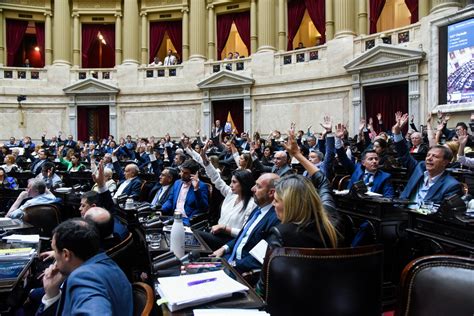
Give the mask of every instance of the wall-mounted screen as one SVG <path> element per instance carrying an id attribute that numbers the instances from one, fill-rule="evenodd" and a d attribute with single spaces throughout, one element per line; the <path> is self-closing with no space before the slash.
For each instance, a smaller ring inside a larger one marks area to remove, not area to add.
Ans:
<path id="1" fill-rule="evenodd" d="M 452 104 L 469 103 L 474 102 L 474 18 L 462 21 L 447 26 L 447 62 L 446 69 L 447 73 L 446 90 L 446 104 Z"/>

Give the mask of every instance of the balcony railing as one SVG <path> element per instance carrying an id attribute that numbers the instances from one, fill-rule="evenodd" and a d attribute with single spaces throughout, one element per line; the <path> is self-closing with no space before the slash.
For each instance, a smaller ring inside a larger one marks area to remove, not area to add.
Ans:
<path id="1" fill-rule="evenodd" d="M 183 73 L 183 65 L 175 65 L 171 66 L 161 66 L 143 67 L 139 67 L 139 72 L 140 78 L 148 79 L 157 78 L 177 77 L 181 77 L 183 76 L 182 71 Z"/>
<path id="2" fill-rule="evenodd" d="M 71 69 L 71 80 L 72 82 L 89 78 L 94 78 L 100 80 L 115 80 L 116 70 L 117 69 L 111 68 L 104 68 L 92 69 L 87 68 L 89 69 Z"/>
<path id="3" fill-rule="evenodd" d="M 205 63 L 206 70 L 206 74 L 216 73 L 222 70 L 226 70 L 234 72 L 241 72 L 250 70 L 250 66 L 251 58 L 245 57 L 247 58 L 242 58 L 230 60 L 225 60 L 210 62 Z"/>
<path id="4" fill-rule="evenodd" d="M 278 64 L 282 67 L 286 65 L 296 64 L 303 63 L 307 63 L 315 61 L 320 60 L 324 57 L 324 54 L 326 50 L 326 44 L 318 46 L 296 50 L 280 53 L 275 54 L 275 58 L 278 60 Z"/>
<path id="5" fill-rule="evenodd" d="M 365 36 L 356 37 L 354 41 L 355 48 L 355 52 L 361 53 L 366 51 L 374 47 L 379 44 L 384 43 L 382 44 L 401 45 L 405 47 L 415 45 L 420 42 L 420 23 L 415 23 L 407 26 L 378 33 Z"/>
<path id="6" fill-rule="evenodd" d="M 41 80 L 46 79 L 46 69 L 42 68 L 37 68 L 15 67 L 2 67 L 0 70 L 0 79 L 23 80 Z"/>

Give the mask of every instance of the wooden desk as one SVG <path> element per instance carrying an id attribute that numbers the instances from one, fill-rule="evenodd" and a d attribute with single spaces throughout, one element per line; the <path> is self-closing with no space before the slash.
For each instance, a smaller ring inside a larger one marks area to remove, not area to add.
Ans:
<path id="1" fill-rule="evenodd" d="M 217 262 L 221 262 L 223 265 L 223 270 L 230 276 L 239 282 L 247 286 L 249 290 L 247 294 L 236 294 L 231 297 L 222 299 L 196 306 L 173 312 L 170 312 L 165 304 L 161 306 L 163 315 L 171 315 L 175 316 L 188 315 L 193 315 L 193 309 L 200 308 L 212 309 L 213 308 L 237 308 L 258 309 L 262 309 L 265 305 L 264 301 L 240 275 L 234 268 L 230 266 L 226 260 L 222 258 L 212 258 Z M 159 297 L 156 287 L 159 282 L 155 282 L 155 295 Z M 204 258 L 205 262 L 211 259 Z"/>

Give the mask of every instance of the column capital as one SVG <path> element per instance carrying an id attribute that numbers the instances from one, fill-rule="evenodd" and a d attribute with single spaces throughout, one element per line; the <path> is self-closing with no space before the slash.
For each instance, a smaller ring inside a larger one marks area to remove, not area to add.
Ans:
<path id="1" fill-rule="evenodd" d="M 46 11 L 48 12 L 44 12 L 44 16 L 47 17 L 49 16 L 50 17 L 54 16 L 53 15 L 51 11 Z M 2 9 L 0 9 L 0 12 L 4 10 Z"/>
<path id="2" fill-rule="evenodd" d="M 207 5 L 207 9 L 210 10 L 214 9 L 214 4 L 211 3 Z"/>
<path id="3" fill-rule="evenodd" d="M 79 18 L 80 16 L 81 15 L 77 12 L 73 12 L 71 16 L 71 17 L 75 18 Z"/>
<path id="4" fill-rule="evenodd" d="M 123 17 L 122 16 L 122 13 L 120 12 L 116 12 L 114 15 L 114 17 L 119 18 Z"/>
<path id="5" fill-rule="evenodd" d="M 182 13 L 189 13 L 189 8 L 186 4 L 186 6 L 183 6 L 183 8 L 181 10 Z"/>
<path id="6" fill-rule="evenodd" d="M 141 12 L 140 13 L 141 18 L 142 17 L 146 17 L 147 16 L 147 12 L 143 11 Z"/>
<path id="7" fill-rule="evenodd" d="M 2 13 L 3 12 L 3 8 L 0 8 L 0 13 Z M 46 13 L 45 14 L 46 16 Z"/>

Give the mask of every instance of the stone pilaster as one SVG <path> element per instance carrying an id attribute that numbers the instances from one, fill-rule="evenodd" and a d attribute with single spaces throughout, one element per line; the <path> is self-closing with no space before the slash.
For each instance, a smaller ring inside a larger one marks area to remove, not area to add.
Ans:
<path id="1" fill-rule="evenodd" d="M 258 52 L 262 51 L 275 50 L 275 15 L 274 13 L 275 9 L 275 5 L 274 0 L 259 0 L 258 3 Z"/>
<path id="2" fill-rule="evenodd" d="M 138 64 L 139 39 L 138 20 L 139 15 L 138 4 L 137 0 L 124 0 L 124 6 L 123 23 L 126 27 L 123 28 L 123 64 Z"/>
<path id="3" fill-rule="evenodd" d="M 335 14 L 335 37 L 353 36 L 355 35 L 354 31 L 354 27 L 355 23 L 354 24 L 355 0 L 335 0 L 334 12 Z"/>
<path id="4" fill-rule="evenodd" d="M 285 15 L 287 11 L 287 1 L 285 0 L 279 0 L 278 13 L 278 50 L 281 51 L 285 51 L 287 47 L 287 38 L 286 27 L 285 29 L 286 22 Z"/>
<path id="5" fill-rule="evenodd" d="M 79 14 L 75 11 L 72 15 L 73 19 L 73 67 L 79 68 L 81 64 L 80 52 L 81 52 L 80 44 L 80 40 L 81 26 L 79 18 Z"/>
<path id="6" fill-rule="evenodd" d="M 70 17 L 71 15 L 69 1 L 54 1 L 54 18 L 53 39 L 53 47 L 54 59 L 53 64 L 63 64 L 70 65 L 71 61 L 71 21 Z"/>
<path id="7" fill-rule="evenodd" d="M 366 35 L 368 32 L 368 18 L 367 5 L 367 1 L 365 0 L 358 0 L 358 34 L 361 35 Z"/>
<path id="8" fill-rule="evenodd" d="M 147 38 L 148 30 L 148 25 L 147 14 L 146 12 L 142 12 L 141 14 L 140 12 L 141 20 L 141 64 L 145 66 L 149 64 L 148 43 L 148 36 Z"/>
<path id="9" fill-rule="evenodd" d="M 51 12 L 47 12 L 43 15 L 45 15 L 45 45 L 44 49 L 45 59 L 45 65 L 51 65 L 52 63 L 53 58 L 52 43 L 52 22 L 51 20 L 52 14 Z"/>
<path id="10" fill-rule="evenodd" d="M 117 65 L 121 64 L 122 60 L 122 15 L 120 12 L 116 12 L 118 13 L 115 13 L 116 20 L 115 25 L 115 65 Z"/>
<path id="11" fill-rule="evenodd" d="M 191 53 L 190 59 L 205 59 L 206 49 L 206 43 L 205 39 L 206 35 L 206 0 L 191 0 L 190 3 L 190 55 Z"/>
<path id="12" fill-rule="evenodd" d="M 189 53 L 190 49 L 189 40 L 189 8 L 187 5 L 183 7 L 182 12 L 183 16 L 182 21 L 182 60 L 185 61 L 189 59 Z"/>
<path id="13" fill-rule="evenodd" d="M 334 5 L 333 0 L 325 0 L 325 16 L 326 22 L 325 20 L 326 32 L 326 41 L 330 40 L 334 38 Z"/>
<path id="14" fill-rule="evenodd" d="M 250 9 L 250 29 L 251 49 L 251 54 L 255 53 L 257 50 L 257 44 L 258 46 L 257 39 L 258 39 L 257 32 L 257 5 L 256 0 L 251 0 Z"/>
<path id="15" fill-rule="evenodd" d="M 215 60 L 216 58 L 215 53 L 216 49 L 215 38 L 215 16 L 214 5 L 211 3 L 207 5 L 208 13 L 208 59 L 211 60 Z"/>
<path id="16" fill-rule="evenodd" d="M 430 4 L 429 1 L 425 0 L 420 0 L 418 1 L 418 5 L 419 19 L 420 19 L 428 15 L 429 15 L 430 8 Z"/>
<path id="17" fill-rule="evenodd" d="M 0 66 L 2 66 L 5 64 L 4 59 L 5 61 L 5 56 L 4 37 L 4 22 L 3 9 L 0 9 Z"/>

